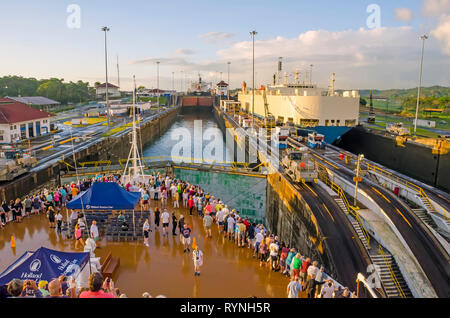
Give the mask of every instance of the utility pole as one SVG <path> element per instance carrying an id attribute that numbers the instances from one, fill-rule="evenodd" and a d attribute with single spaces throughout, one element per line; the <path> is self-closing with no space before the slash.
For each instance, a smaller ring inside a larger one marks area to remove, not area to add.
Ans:
<path id="1" fill-rule="evenodd" d="M 254 128 L 254 107 L 255 89 L 255 75 L 254 56 L 254 50 L 255 36 L 257 33 L 258 32 L 254 30 L 250 32 L 250 34 L 252 37 L 252 128 Z"/>
<path id="2" fill-rule="evenodd" d="M 108 86 L 108 71 L 107 52 L 107 33 L 110 29 L 109 28 L 105 26 L 100 30 L 104 31 L 105 45 L 105 60 L 106 80 L 106 84 L 105 82 L 106 88 L 106 100 L 105 100 L 107 111 L 107 122 L 108 128 L 109 130 L 110 124 L 110 109 L 109 105 Z"/>
<path id="3" fill-rule="evenodd" d="M 420 99 L 420 91 L 421 87 L 422 71 L 423 62 L 424 50 L 424 43 L 427 38 L 428 40 L 428 36 L 427 35 L 423 35 L 419 38 L 422 40 L 422 50 L 420 64 L 419 78 L 418 89 L 417 99 L 416 108 L 415 118 L 414 127 L 414 136 L 416 136 L 417 124 L 419 107 Z"/>
<path id="4" fill-rule="evenodd" d="M 313 64 L 310 64 L 310 85 L 312 85 L 312 74 Z"/>
<path id="5" fill-rule="evenodd" d="M 119 88 L 120 90 L 120 80 L 119 65 L 119 58 L 117 54 L 117 79 Z"/>
<path id="6" fill-rule="evenodd" d="M 160 61 L 158 61 L 156 62 L 157 66 L 157 92 L 158 108 L 158 113 L 160 113 L 160 101 L 159 84 L 159 67 Z"/>
<path id="7" fill-rule="evenodd" d="M 228 70 L 228 80 L 227 78 L 228 83 L 226 84 L 228 84 L 227 89 L 227 97 L 228 101 L 230 98 L 229 94 L 230 82 L 230 66 L 231 62 L 229 60 L 227 63 L 228 68 L 227 72 Z"/>
<path id="8" fill-rule="evenodd" d="M 174 76 L 175 72 L 172 72 L 172 90 L 175 91 L 175 87 Z"/>
<path id="9" fill-rule="evenodd" d="M 356 172 L 356 177 L 354 178 L 355 184 L 354 204 L 355 208 L 357 205 L 357 198 L 358 188 L 358 184 L 360 177 L 359 178 L 360 167 L 360 163 L 364 156 L 363 154 L 359 154 L 358 156 Z"/>

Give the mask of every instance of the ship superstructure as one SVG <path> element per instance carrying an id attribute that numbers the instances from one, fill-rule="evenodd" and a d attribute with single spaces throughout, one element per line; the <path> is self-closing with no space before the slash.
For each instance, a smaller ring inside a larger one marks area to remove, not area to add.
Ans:
<path id="1" fill-rule="evenodd" d="M 298 127 L 307 128 L 318 132 L 325 135 L 326 142 L 331 143 L 348 130 L 358 124 L 359 114 L 359 106 L 360 96 L 356 90 L 339 92 L 335 90 L 335 75 L 333 72 L 328 89 L 319 88 L 317 85 L 311 82 L 300 81 L 300 71 L 295 71 L 295 82 L 289 82 L 287 73 L 284 74 L 282 82 L 279 75 L 278 80 L 275 74 L 273 84 L 261 87 L 261 89 L 255 89 L 254 112 L 256 116 L 264 118 L 267 111 L 267 107 L 278 123 L 292 123 Z M 252 112 L 252 90 L 244 86 L 238 95 L 238 99 L 241 104 L 241 108 L 250 113 Z"/>

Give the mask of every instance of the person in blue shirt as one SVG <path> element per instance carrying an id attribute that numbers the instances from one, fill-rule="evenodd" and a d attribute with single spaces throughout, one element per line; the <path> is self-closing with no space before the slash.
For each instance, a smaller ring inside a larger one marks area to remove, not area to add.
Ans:
<path id="1" fill-rule="evenodd" d="M 287 276 L 290 276 L 290 270 L 291 270 L 290 266 L 293 258 L 296 254 L 296 252 L 295 248 L 291 248 L 286 259 L 286 268 L 283 274 Z"/>
<path id="2" fill-rule="evenodd" d="M 142 206 L 144 210 L 147 210 L 148 208 L 148 204 L 149 196 L 148 191 L 145 191 L 143 195 L 142 196 Z"/>

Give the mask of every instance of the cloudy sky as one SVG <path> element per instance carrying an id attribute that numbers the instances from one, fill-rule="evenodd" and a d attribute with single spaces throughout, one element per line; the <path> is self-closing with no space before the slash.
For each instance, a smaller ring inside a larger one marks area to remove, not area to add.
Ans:
<path id="1" fill-rule="evenodd" d="M 239 87 L 244 80 L 251 86 L 252 64 L 252 45 L 250 31 L 256 29 L 255 52 L 256 86 L 270 82 L 279 56 L 283 57 L 284 69 L 290 77 L 297 68 L 303 77 L 313 64 L 313 81 L 326 88 L 331 73 L 336 73 L 336 87 L 344 89 L 356 88 L 363 89 L 408 88 L 417 86 L 421 44 L 420 35 L 426 34 L 423 80 L 424 85 L 450 85 L 450 0 L 348 0 L 344 1 L 324 0 L 311 1 L 295 0 L 209 0 L 171 1 L 57 0 L 0 0 L 0 75 L 17 75 L 40 78 L 58 77 L 66 80 L 105 81 L 104 33 L 99 29 L 105 25 L 111 28 L 108 34 L 108 50 L 110 82 L 117 84 L 116 60 L 119 56 L 121 89 L 131 89 L 131 76 L 136 75 L 138 85 L 156 88 L 156 61 L 160 61 L 160 88 L 172 89 L 172 71 L 176 90 L 201 74 L 204 80 L 215 82 L 221 78 L 227 82 L 227 62 L 230 62 L 230 82 L 232 87 Z"/>

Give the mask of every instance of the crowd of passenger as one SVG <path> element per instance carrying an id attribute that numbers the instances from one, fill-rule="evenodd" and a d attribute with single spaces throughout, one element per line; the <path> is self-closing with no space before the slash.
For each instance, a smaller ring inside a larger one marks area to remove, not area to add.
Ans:
<path id="1" fill-rule="evenodd" d="M 261 267 L 291 278 L 286 291 L 288 298 L 297 298 L 302 291 L 309 298 L 349 298 L 353 297 L 349 289 L 337 286 L 332 279 L 325 274 L 324 267 L 317 262 L 302 254 L 294 247 L 279 240 L 278 236 L 271 233 L 262 225 L 251 221 L 248 217 L 240 215 L 239 211 L 232 209 L 220 199 L 204 191 L 200 186 L 159 173 L 154 173 L 144 182 L 133 184 L 129 182 L 122 184 L 120 175 L 98 175 L 90 179 L 84 179 L 51 189 L 45 189 L 39 193 L 9 202 L 3 202 L 0 211 L 1 227 L 5 226 L 9 222 L 22 222 L 23 217 L 44 213 L 47 215 L 50 227 L 61 233 L 63 218 L 60 211 L 71 199 L 89 188 L 95 182 L 116 182 L 128 191 L 141 193 L 140 208 L 145 211 L 152 211 L 153 222 L 147 217 L 142 228 L 145 246 L 149 246 L 149 234 L 152 222 L 158 228 L 162 222 L 163 234 L 169 236 L 169 226 L 171 222 L 173 236 L 179 235 L 185 252 L 190 252 L 192 247 L 195 270 L 194 275 L 200 275 L 200 269 L 204 255 L 197 246 L 191 246 L 191 230 L 181 213 L 178 219 L 175 212 L 169 213 L 168 209 L 187 209 L 190 215 L 201 217 L 207 239 L 212 237 L 211 226 L 217 226 L 219 235 L 222 235 L 238 247 L 251 249 L 254 257 Z M 76 290 L 74 279 L 61 277 L 50 282 L 41 282 L 14 280 L 0 294 L 16 297 L 70 297 L 75 298 L 126 297 L 114 285 L 110 278 L 103 279 L 100 273 L 93 273 L 89 279 L 89 289 Z M 68 220 L 69 225 L 75 226 L 75 247 L 84 246 L 83 231 L 88 226 L 81 211 L 72 211 Z M 100 234 L 94 220 L 87 235 L 97 243 Z M 129 229 L 124 216 L 121 212 L 118 217 L 124 230 Z M 142 297 L 151 297 L 149 293 L 144 293 Z M 160 200 L 160 204 L 152 203 Z M 168 206 L 171 201 L 172 207 Z"/>
<path id="2" fill-rule="evenodd" d="M 72 277 L 68 277 L 63 275 L 50 281 L 41 280 L 37 283 L 33 280 L 28 280 L 14 279 L 8 284 L 0 287 L 0 298 L 128 298 L 126 294 L 122 293 L 120 289 L 114 286 L 114 281 L 110 278 L 105 278 L 98 272 L 94 272 L 89 277 L 88 287 L 82 288 L 77 288 L 76 280 Z M 144 298 L 153 298 L 147 291 L 141 296 Z M 163 295 L 159 295 L 154 298 L 165 298 Z"/>
<path id="3" fill-rule="evenodd" d="M 205 232 L 208 238 L 212 237 L 211 227 L 215 224 L 218 228 L 218 232 L 236 244 L 238 248 L 248 248 L 252 250 L 254 258 L 258 260 L 260 267 L 267 267 L 270 271 L 278 272 L 291 278 L 287 288 L 287 297 L 292 298 L 297 298 L 301 291 L 305 291 L 308 298 L 351 298 L 352 294 L 349 289 L 336 286 L 333 280 L 324 273 L 324 267 L 319 265 L 319 263 L 300 253 L 293 247 L 288 246 L 285 242 L 281 242 L 277 236 L 267 230 L 264 225 L 253 222 L 246 216 L 241 216 L 237 210 L 229 208 L 220 198 L 216 198 L 203 190 L 200 186 L 191 184 L 188 182 L 157 173 L 152 175 L 147 183 L 141 183 L 136 186 L 126 183 L 125 188 L 130 191 L 140 191 L 142 199 L 141 203 L 144 209 L 148 209 L 151 199 L 161 201 L 162 213 L 158 207 L 154 207 L 154 226 L 159 227 L 162 217 L 163 235 L 168 235 L 170 215 L 167 210 L 169 198 L 173 204 L 173 208 L 188 208 L 190 215 L 196 215 L 202 218 Z M 184 252 L 189 252 L 191 231 L 182 214 L 178 220 L 172 211 L 172 235 L 177 235 L 176 231 L 178 226 L 180 239 L 184 246 Z M 144 236 L 144 243 L 147 247 L 150 227 L 148 218 L 143 226 Z M 199 275 L 199 269 L 194 274 Z"/>

